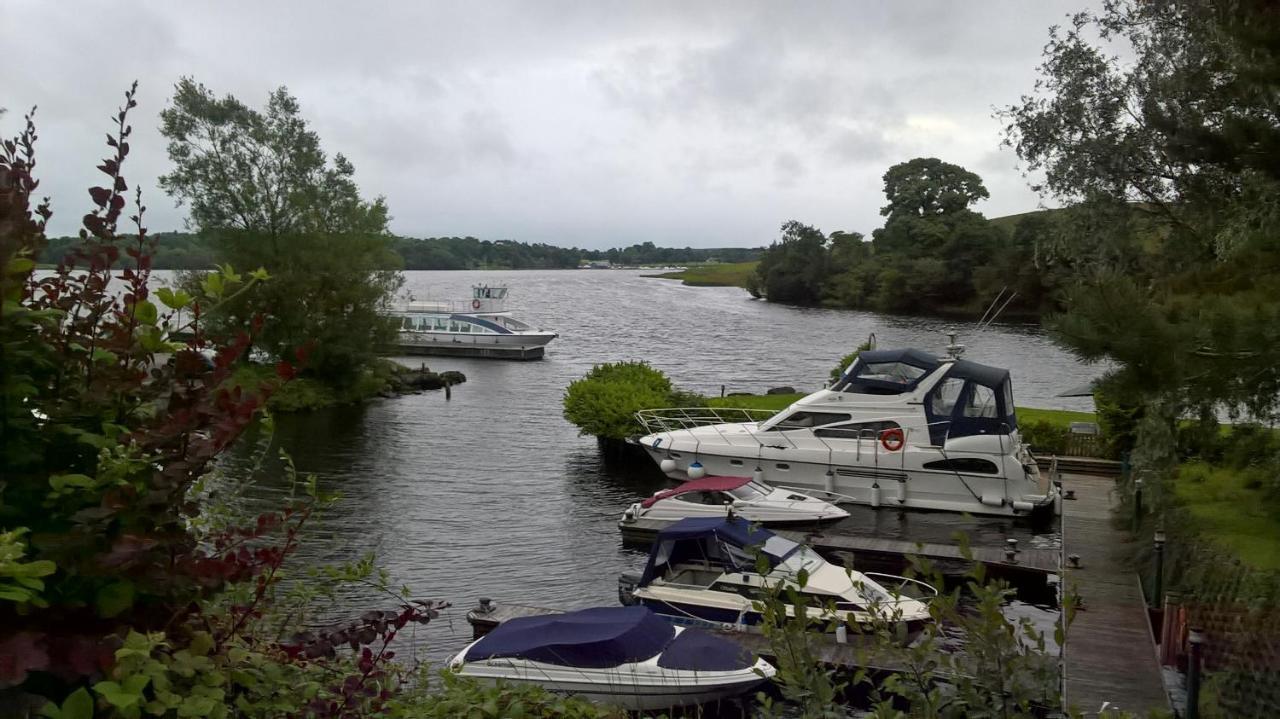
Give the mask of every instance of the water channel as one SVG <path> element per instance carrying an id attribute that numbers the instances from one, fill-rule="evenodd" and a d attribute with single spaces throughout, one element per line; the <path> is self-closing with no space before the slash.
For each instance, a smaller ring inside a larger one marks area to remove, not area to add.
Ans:
<path id="1" fill-rule="evenodd" d="M 805 392 L 818 389 L 835 363 L 874 332 L 881 347 L 912 346 L 941 353 L 948 330 L 958 331 L 969 348 L 965 357 L 1011 369 L 1016 402 L 1022 406 L 1090 410 L 1089 400 L 1056 398 L 1056 394 L 1098 374 L 1054 345 L 1037 326 L 996 324 L 980 334 L 973 323 L 836 310 L 795 308 L 754 300 L 738 288 L 694 288 L 624 270 L 496 272 L 408 272 L 406 287 L 419 299 L 469 298 L 472 283 L 509 284 L 516 317 L 561 333 L 542 361 L 524 362 L 439 357 L 402 358 L 403 362 L 463 372 L 469 381 L 453 389 L 450 400 L 441 391 L 374 401 L 366 405 L 278 418 L 277 439 L 303 473 L 314 473 L 323 487 L 343 497 L 309 533 L 300 553 L 303 562 L 335 562 L 374 551 L 397 583 L 409 585 L 416 596 L 448 599 L 458 607 L 416 639 L 428 657 L 439 661 L 471 638 L 464 612 L 480 598 L 571 608 L 616 604 L 617 573 L 642 562 L 643 553 L 622 545 L 615 522 L 629 503 L 666 485 L 647 460 L 605 464 L 592 438 L 582 436 L 560 416 L 563 389 L 597 363 L 627 359 L 647 361 L 685 389 L 718 394 L 720 390 L 756 392 L 787 384 Z M 977 522 L 940 514 L 912 514 L 855 512 L 853 530 L 872 523 L 877 531 L 937 542 L 959 527 L 973 533 L 1051 541 L 1005 522 Z M 376 592 L 357 588 L 339 598 L 335 618 L 387 604 Z M 247 501 L 268 508 L 277 504 L 281 481 L 270 469 Z M 240 451 L 223 464 L 232 478 L 248 471 L 247 453 Z"/>

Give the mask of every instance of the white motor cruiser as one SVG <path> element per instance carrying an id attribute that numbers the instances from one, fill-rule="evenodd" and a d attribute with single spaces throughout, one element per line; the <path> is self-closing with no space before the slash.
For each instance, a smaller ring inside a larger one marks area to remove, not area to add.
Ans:
<path id="1" fill-rule="evenodd" d="M 671 707 L 696 705 L 740 695 L 773 677 L 777 670 L 731 641 L 694 629 L 677 627 L 643 607 L 601 607 L 565 613 L 510 619 L 467 647 L 449 661 L 449 667 L 458 674 L 492 684 L 501 680 L 537 684 L 551 691 L 581 696 L 591 701 L 619 706 L 634 711 L 654 711 Z"/>
<path id="2" fill-rule="evenodd" d="M 624 513 L 621 522 L 625 524 L 638 519 L 649 519 L 674 521 L 690 517 L 715 517 L 740 516 L 752 522 L 772 525 L 827 522 L 848 517 L 849 513 L 833 504 L 797 491 L 776 488 L 747 477 L 710 476 L 687 481 L 674 488 L 663 490 L 640 502 L 632 504 Z"/>
<path id="3" fill-rule="evenodd" d="M 513 317 L 505 305 L 509 289 L 504 286 L 474 285 L 472 289 L 472 299 L 464 301 L 408 301 L 394 308 L 388 313 L 399 325 L 398 345 L 401 350 L 412 353 L 464 356 L 530 358 L 541 357 L 547 344 L 559 336 L 555 332 L 538 329 Z"/>
<path id="4" fill-rule="evenodd" d="M 951 357 L 940 358 L 918 350 L 865 350 L 833 386 L 804 397 L 778 413 L 766 416 L 747 410 L 704 408 L 645 410 L 636 415 L 650 433 L 637 440 L 670 478 L 751 473 L 753 479 L 819 493 L 832 501 L 1006 516 L 1024 516 L 1055 511 L 1057 492 L 1039 472 L 1036 462 L 1019 436 L 1009 371 Z"/>
<path id="5" fill-rule="evenodd" d="M 671 621 L 692 626 L 716 626 L 748 631 L 763 621 L 761 601 L 777 588 L 794 588 L 808 599 L 805 615 L 817 621 L 835 620 L 847 626 L 866 627 L 879 621 L 902 627 L 907 637 L 913 637 L 932 619 L 925 600 L 938 593 L 932 586 L 906 577 L 857 572 L 829 563 L 810 548 L 753 525 L 743 518 L 692 518 L 679 521 L 659 531 L 643 573 L 625 572 L 619 578 L 619 599 L 625 605 L 639 604 L 670 617 Z M 757 571 L 757 556 L 765 558 L 770 568 L 764 576 Z M 798 586 L 801 572 L 808 576 L 803 587 Z M 786 605 L 788 616 L 795 616 L 795 606 Z M 880 582 L 892 583 L 895 591 L 890 591 Z"/>

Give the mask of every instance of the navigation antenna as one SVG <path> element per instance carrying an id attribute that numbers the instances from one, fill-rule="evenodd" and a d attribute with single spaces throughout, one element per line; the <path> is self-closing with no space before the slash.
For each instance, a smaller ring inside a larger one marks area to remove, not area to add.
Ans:
<path id="1" fill-rule="evenodd" d="M 977 330 L 974 335 L 980 334 L 990 327 L 1000 314 L 1013 300 L 1017 295 L 1016 291 L 1012 292 L 1005 298 L 1005 292 L 1009 287 L 1004 286 L 993 301 L 979 321 Z M 1004 301 L 997 309 L 996 306 L 1000 302 L 1003 297 Z"/>

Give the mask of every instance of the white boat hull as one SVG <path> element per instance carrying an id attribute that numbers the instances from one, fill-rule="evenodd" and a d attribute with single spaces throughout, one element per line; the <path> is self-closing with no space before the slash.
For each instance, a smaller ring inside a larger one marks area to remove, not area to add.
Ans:
<path id="1" fill-rule="evenodd" d="M 640 438 L 639 443 L 660 467 L 668 459 L 666 474 L 676 480 L 689 479 L 688 466 L 698 461 L 707 475 L 755 474 L 757 467 L 761 474 L 756 477 L 776 487 L 794 487 L 833 502 L 1014 517 L 1053 510 L 1054 496 L 1032 464 L 1031 473 L 1013 459 L 991 454 L 990 462 L 1014 461 L 1015 467 L 1000 467 L 1004 475 L 986 475 L 923 469 L 922 464 L 958 455 L 944 453 L 937 447 L 909 445 L 890 453 L 876 440 L 861 440 L 861 450 L 831 451 L 832 441 L 809 447 L 800 441 L 763 446 L 745 425 L 721 425 L 682 432 L 661 433 Z M 859 440 L 845 440 L 838 443 L 858 444 Z"/>
<path id="2" fill-rule="evenodd" d="M 767 662 L 758 659 L 750 668 L 727 671 L 672 670 L 659 667 L 656 658 L 609 668 L 589 668 L 569 667 L 517 659 L 499 658 L 465 662 L 465 649 L 449 663 L 458 674 L 490 685 L 500 681 L 532 683 L 554 692 L 577 696 L 596 703 L 618 706 L 633 711 L 654 711 L 674 707 L 699 705 L 744 694 L 774 675 L 777 671 Z"/>

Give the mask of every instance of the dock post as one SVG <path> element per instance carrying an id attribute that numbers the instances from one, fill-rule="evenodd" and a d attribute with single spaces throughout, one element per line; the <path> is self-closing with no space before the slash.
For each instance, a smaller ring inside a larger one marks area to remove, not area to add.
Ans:
<path id="1" fill-rule="evenodd" d="M 1164 549 L 1166 537 L 1162 528 L 1156 530 L 1153 537 L 1154 551 L 1154 569 L 1153 588 L 1150 602 L 1152 607 L 1158 608 L 1163 595 L 1163 569 Z"/>
<path id="2" fill-rule="evenodd" d="M 1140 478 L 1134 480 L 1134 510 L 1132 526 L 1132 531 L 1137 532 L 1140 526 L 1143 506 L 1143 480 Z"/>
<path id="3" fill-rule="evenodd" d="M 1202 630 L 1196 626 L 1189 630 L 1188 641 L 1190 645 L 1190 654 L 1188 664 L 1188 672 L 1186 696 L 1186 719 L 1198 719 L 1198 708 L 1201 674 L 1202 646 L 1205 640 Z"/>

